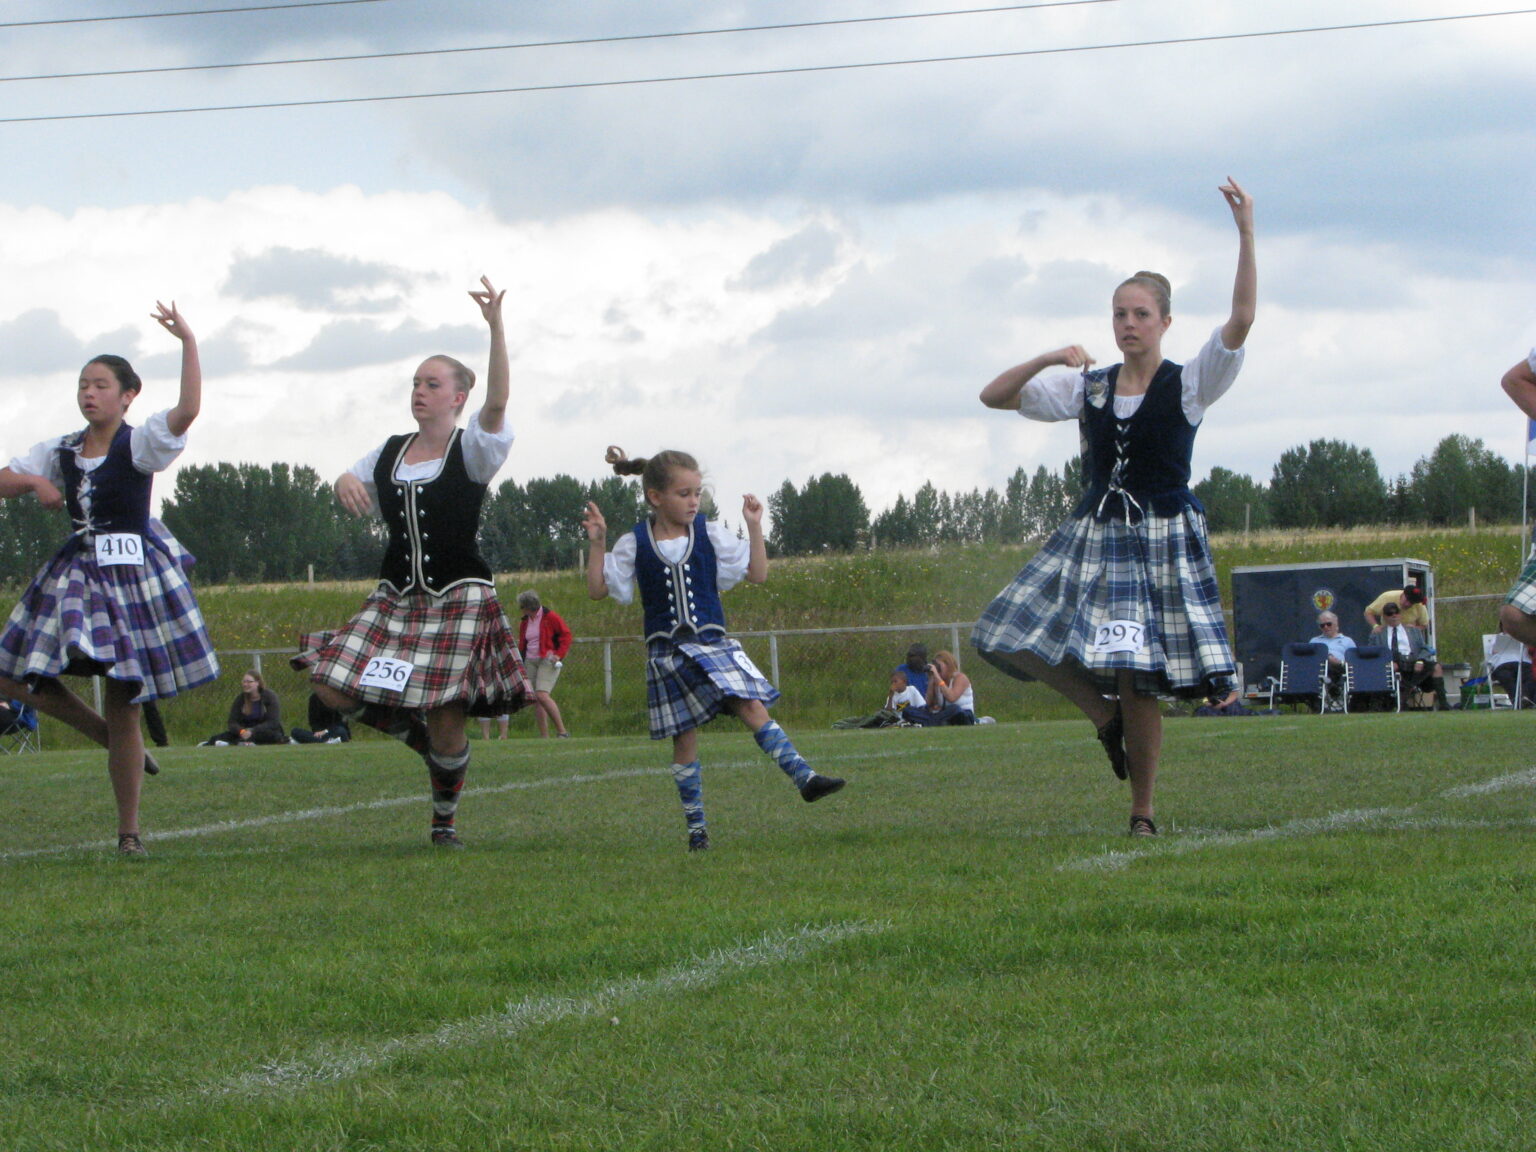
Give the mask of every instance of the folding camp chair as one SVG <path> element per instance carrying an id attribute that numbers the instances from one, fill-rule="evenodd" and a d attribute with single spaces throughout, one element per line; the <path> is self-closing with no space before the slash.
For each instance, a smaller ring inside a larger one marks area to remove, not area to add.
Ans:
<path id="1" fill-rule="evenodd" d="M 12 708 L 16 710 L 13 719 L 0 728 L 0 754 L 8 755 L 40 751 L 40 737 L 37 713 L 33 707 L 20 705 L 15 701 L 10 701 Z"/>
<path id="2" fill-rule="evenodd" d="M 1513 706 L 1518 707 L 1521 685 L 1518 677 L 1516 699 L 1511 701 L 1503 689 L 1494 682 L 1492 673 L 1495 668 L 1513 659 L 1523 668 L 1528 660 L 1525 646 L 1513 637 L 1502 633 L 1482 634 L 1483 664 L 1482 682 L 1474 691 L 1474 703 L 1485 697 L 1485 707 L 1496 708 Z"/>
<path id="3" fill-rule="evenodd" d="M 1368 703 L 1372 699 L 1389 702 L 1393 711 L 1401 711 L 1398 670 L 1389 650 L 1384 646 L 1359 646 L 1345 653 L 1345 687 L 1343 703 L 1346 713 L 1354 706 Z"/>
<path id="4" fill-rule="evenodd" d="M 1277 679 L 1272 678 L 1271 708 L 1280 703 L 1305 703 L 1321 713 L 1326 711 L 1330 695 L 1328 672 L 1327 647 L 1320 643 L 1301 642 L 1285 644 L 1282 648 L 1280 674 Z"/>

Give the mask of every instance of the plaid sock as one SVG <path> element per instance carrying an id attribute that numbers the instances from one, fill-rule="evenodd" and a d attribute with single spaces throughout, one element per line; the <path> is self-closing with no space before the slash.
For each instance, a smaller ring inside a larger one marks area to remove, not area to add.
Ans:
<path id="1" fill-rule="evenodd" d="M 433 813 L 431 823 L 432 828 L 450 828 L 454 826 L 459 796 L 464 784 L 470 757 L 468 745 L 459 755 L 447 756 L 434 752 L 429 752 L 426 757 L 432 795 Z"/>
<path id="2" fill-rule="evenodd" d="M 806 782 L 815 774 L 806 761 L 802 758 L 777 722 L 770 720 L 754 734 L 759 747 L 776 761 L 784 772 L 793 779 L 797 787 L 803 788 Z"/>
<path id="3" fill-rule="evenodd" d="M 672 764 L 672 772 L 682 805 L 688 830 L 703 829 L 706 825 L 702 801 L 701 762 L 696 760 L 686 765 Z"/>

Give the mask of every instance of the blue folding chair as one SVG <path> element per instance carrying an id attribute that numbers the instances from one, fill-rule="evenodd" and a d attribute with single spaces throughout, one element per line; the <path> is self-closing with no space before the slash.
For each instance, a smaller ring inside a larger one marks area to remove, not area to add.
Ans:
<path id="1" fill-rule="evenodd" d="M 1345 653 L 1345 674 L 1344 709 L 1347 713 L 1353 704 L 1368 704 L 1373 699 L 1390 704 L 1393 711 L 1401 711 L 1398 670 L 1389 650 L 1381 646 L 1367 645 L 1350 650 Z"/>
<path id="2" fill-rule="evenodd" d="M 40 736 L 38 718 L 35 709 L 12 699 L 9 703 L 12 713 L 9 719 L 0 725 L 0 754 L 10 755 L 40 751 Z"/>
<path id="3" fill-rule="evenodd" d="M 1321 714 L 1327 710 L 1329 694 L 1327 647 L 1321 643 L 1296 642 L 1283 645 L 1279 678 L 1272 678 L 1270 707 L 1280 704 L 1305 704 Z"/>

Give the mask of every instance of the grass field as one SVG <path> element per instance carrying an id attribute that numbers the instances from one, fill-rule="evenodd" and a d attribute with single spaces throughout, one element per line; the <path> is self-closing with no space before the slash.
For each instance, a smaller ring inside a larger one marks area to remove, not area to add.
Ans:
<path id="1" fill-rule="evenodd" d="M 423 772 L 398 745 L 169 751 L 144 800 L 149 861 L 117 861 L 110 852 L 111 806 L 99 753 L 61 751 L 0 762 L 0 797 L 14 817 L 1 858 L 0 1148 L 13 1152 L 580 1149 L 1384 1149 L 1536 1148 L 1536 772 L 1530 713 L 1170 720 L 1155 842 L 1125 837 L 1126 801 L 1083 721 L 927 731 L 794 732 L 813 764 L 850 778 L 845 792 L 809 807 L 741 731 L 707 730 L 702 741 L 714 849 L 689 856 L 663 745 L 617 737 L 479 744 L 460 815 L 467 851 L 430 850 Z"/>

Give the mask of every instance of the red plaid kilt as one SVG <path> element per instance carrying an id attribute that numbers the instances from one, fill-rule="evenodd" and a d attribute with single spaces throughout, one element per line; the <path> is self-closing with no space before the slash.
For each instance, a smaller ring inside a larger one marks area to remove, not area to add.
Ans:
<path id="1" fill-rule="evenodd" d="M 300 653 L 290 661 L 297 670 L 310 669 L 312 679 L 358 700 L 414 710 L 462 704 L 470 715 L 493 717 L 515 711 L 528 702 L 526 677 L 516 642 L 517 638 L 491 586 L 464 582 L 438 597 L 419 590 L 401 594 L 382 584 L 368 597 L 359 613 L 339 631 L 307 634 L 300 639 Z M 373 657 L 385 657 L 413 664 L 413 670 L 403 690 L 360 685 L 360 678 Z"/>

